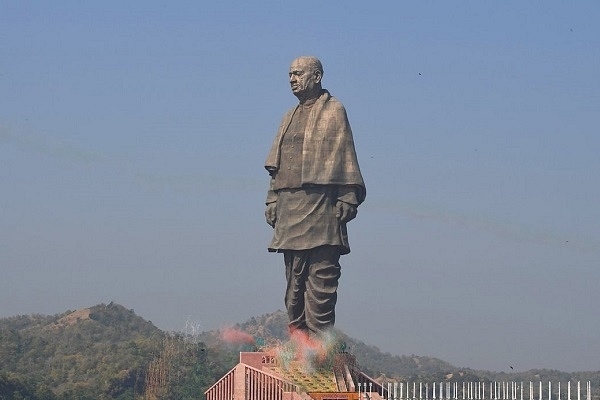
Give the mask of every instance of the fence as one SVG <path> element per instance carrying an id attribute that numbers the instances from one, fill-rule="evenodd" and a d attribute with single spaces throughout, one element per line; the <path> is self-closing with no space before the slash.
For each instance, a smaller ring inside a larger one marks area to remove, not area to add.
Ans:
<path id="1" fill-rule="evenodd" d="M 547 385 L 541 381 L 537 382 L 530 381 L 527 388 L 523 382 L 510 381 L 509 382 L 392 382 L 382 383 L 380 396 L 386 400 L 593 400 L 591 381 L 585 382 L 585 389 L 583 389 L 580 381 L 576 382 L 569 381 L 561 386 L 561 382 L 553 383 L 548 380 Z M 368 388 L 364 387 L 365 398 L 367 398 Z"/>

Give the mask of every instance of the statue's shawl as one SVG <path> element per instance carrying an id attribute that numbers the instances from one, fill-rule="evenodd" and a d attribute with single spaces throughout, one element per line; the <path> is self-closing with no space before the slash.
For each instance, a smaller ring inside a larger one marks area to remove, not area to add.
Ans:
<path id="1" fill-rule="evenodd" d="M 366 195 L 366 190 L 357 159 L 352 133 L 344 105 L 324 90 L 311 109 L 306 126 L 302 152 L 302 175 L 301 180 L 303 185 L 352 185 L 358 189 L 357 195 L 359 203 L 363 202 Z M 290 124 L 298 105 L 285 114 L 265 163 L 265 168 L 271 172 L 279 170 L 282 139 Z"/>

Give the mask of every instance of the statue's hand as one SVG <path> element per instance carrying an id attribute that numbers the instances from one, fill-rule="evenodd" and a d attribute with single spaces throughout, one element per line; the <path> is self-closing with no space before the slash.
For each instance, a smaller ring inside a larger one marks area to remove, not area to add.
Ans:
<path id="1" fill-rule="evenodd" d="M 357 207 L 353 205 L 339 201 L 337 201 L 336 206 L 336 216 L 340 221 L 341 223 L 345 223 L 350 221 L 356 217 L 357 213 Z"/>
<path id="2" fill-rule="evenodd" d="M 268 204 L 265 212 L 266 222 L 272 227 L 274 227 L 276 222 L 276 202 L 273 202 Z"/>

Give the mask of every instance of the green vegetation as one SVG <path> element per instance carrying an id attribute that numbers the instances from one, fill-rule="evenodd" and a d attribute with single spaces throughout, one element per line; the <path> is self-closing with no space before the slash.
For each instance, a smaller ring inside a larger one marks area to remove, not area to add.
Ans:
<path id="1" fill-rule="evenodd" d="M 205 389 L 230 368 L 230 363 L 223 365 L 213 360 L 221 360 L 220 353 L 204 348 L 203 344 L 181 334 L 166 334 L 134 313 L 119 305 L 111 303 L 53 316 L 34 315 L 13 317 L 0 320 L 0 399 L 60 400 L 65 399 L 117 399 L 124 400 L 144 397 L 150 399 L 197 399 L 199 391 Z"/>
<path id="2" fill-rule="evenodd" d="M 71 399 L 157 399 L 198 399 L 214 383 L 237 363 L 240 351 L 249 351 L 287 340 L 287 317 L 282 311 L 254 318 L 233 328 L 255 337 L 255 345 L 225 343 L 215 331 L 190 335 L 183 333 L 165 333 L 123 306 L 111 303 L 52 316 L 36 315 L 22 316 L 0 319 L 0 399 L 56 400 Z M 534 370 L 521 373 L 508 374 L 457 368 L 439 359 L 415 356 L 395 356 L 353 339 L 341 332 L 337 332 L 337 340 L 344 343 L 346 350 L 355 355 L 362 370 L 376 378 L 384 375 L 389 379 L 443 381 L 539 381 L 600 380 L 600 372 L 585 372 L 573 374 L 548 370 Z"/>

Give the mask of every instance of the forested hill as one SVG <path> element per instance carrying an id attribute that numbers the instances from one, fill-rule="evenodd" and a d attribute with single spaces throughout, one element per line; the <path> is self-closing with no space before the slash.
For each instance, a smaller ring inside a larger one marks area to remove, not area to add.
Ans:
<path id="1" fill-rule="evenodd" d="M 200 333 L 164 332 L 123 306 L 111 303 L 50 316 L 38 315 L 18 316 L 0 319 L 0 399 L 58 400 L 67 399 L 114 399 L 127 400 L 136 398 L 157 399 L 202 399 L 202 393 L 237 363 L 239 351 L 264 347 L 287 340 L 287 317 L 282 311 L 252 318 L 231 328 L 235 332 L 251 340 L 235 343 L 224 339 L 223 331 L 213 331 Z M 457 368 L 439 359 L 411 355 L 395 356 L 356 340 L 338 331 L 337 340 L 346 345 L 346 350 L 355 355 L 361 368 L 375 378 L 384 375 L 389 378 L 407 380 L 451 381 L 504 380 L 557 380 L 566 381 L 570 379 L 599 381 L 600 373 L 592 372 L 573 374 L 544 370 L 516 373 L 511 375 Z"/>
<path id="2" fill-rule="evenodd" d="M 151 323 L 119 305 L 110 303 L 53 316 L 33 315 L 12 317 L 0 320 L 0 396 L 10 396 L 17 392 L 25 398 L 53 399 L 56 394 L 60 394 L 59 398 L 92 398 L 92 394 L 102 393 L 116 398 L 137 383 L 143 381 L 144 373 L 150 355 L 159 351 L 163 333 Z"/>
<path id="3" fill-rule="evenodd" d="M 111 303 L 52 316 L 32 315 L 0 319 L 0 399 L 52 400 L 57 399 L 134 399 L 144 394 L 157 398 L 198 399 L 198 393 L 230 368 L 231 360 L 225 365 L 221 364 L 219 355 L 206 349 L 196 341 L 179 334 L 167 334 L 123 306 Z M 207 362 L 207 357 L 214 358 L 216 362 Z M 166 397 L 167 392 L 173 396 Z"/>

